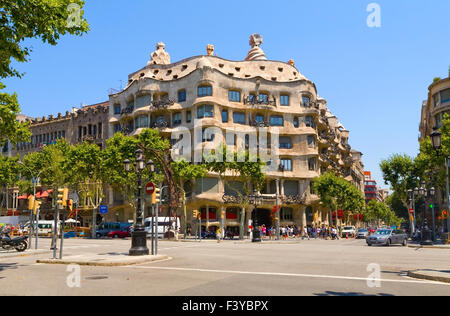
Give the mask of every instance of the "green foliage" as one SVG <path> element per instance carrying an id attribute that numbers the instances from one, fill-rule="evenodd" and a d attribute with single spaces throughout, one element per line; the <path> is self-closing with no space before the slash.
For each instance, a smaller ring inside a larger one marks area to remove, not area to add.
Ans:
<path id="1" fill-rule="evenodd" d="M 18 164 L 18 157 L 4 157 L 0 155 L 0 187 L 4 187 L 13 185 L 13 184 L 17 183 L 19 176 L 18 178 L 20 171 L 20 167 Z"/>
<path id="2" fill-rule="evenodd" d="M 423 174 L 423 164 L 417 161 L 413 158 L 407 155 L 395 154 L 388 159 L 381 162 L 380 167 L 383 173 L 383 177 L 386 184 L 390 184 L 391 188 L 397 199 L 403 203 L 404 207 L 408 207 L 407 200 L 408 202 L 408 190 L 413 189 L 419 184 L 420 178 Z"/>
<path id="3" fill-rule="evenodd" d="M 385 203 L 373 200 L 367 205 L 367 209 L 365 215 L 365 219 L 368 221 L 374 221 L 383 222 L 389 226 L 395 225 L 400 226 L 402 219 L 396 216 L 394 213 Z"/>
<path id="4" fill-rule="evenodd" d="M 339 177 L 333 173 L 325 173 L 314 180 L 314 188 L 324 205 L 332 210 L 341 209 L 348 212 L 361 213 L 364 211 L 365 201 L 363 194 L 359 189 L 343 178 Z"/>
<path id="5" fill-rule="evenodd" d="M 2 147 L 8 139 L 13 144 L 24 141 L 30 141 L 31 133 L 28 128 L 29 124 L 25 122 L 21 123 L 16 120 L 17 114 L 20 113 L 20 107 L 17 98 L 17 94 L 10 94 L 1 92 L 5 87 L 0 81 L 0 147 Z"/>
<path id="6" fill-rule="evenodd" d="M 56 45 L 61 36 L 66 34 L 81 35 L 89 30 L 89 25 L 83 17 L 83 13 L 81 9 L 80 20 L 74 26 L 67 24 L 74 13 L 68 10 L 69 3 L 79 5 L 80 9 L 84 6 L 84 1 L 78 0 L 0 0 L 0 78 L 21 77 L 21 73 L 12 66 L 13 61 L 20 63 L 29 61 L 31 49 L 22 45 L 26 39 L 39 39 L 51 45 Z M 28 142 L 31 136 L 27 123 L 17 123 L 16 118 L 20 111 L 20 107 L 17 98 L 17 94 L 0 93 L 0 144 L 4 144 L 6 140 L 10 140 L 13 144 L 24 141 Z M 0 91 L 6 86 L 0 82 Z"/>

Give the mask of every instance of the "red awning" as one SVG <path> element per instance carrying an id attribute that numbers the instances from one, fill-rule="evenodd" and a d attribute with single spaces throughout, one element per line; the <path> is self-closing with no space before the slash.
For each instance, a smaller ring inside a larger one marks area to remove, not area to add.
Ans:
<path id="1" fill-rule="evenodd" d="M 20 200 L 24 200 L 28 199 L 28 195 L 24 194 L 26 195 L 22 195 L 17 198 Z"/>
<path id="2" fill-rule="evenodd" d="M 53 189 L 52 189 L 45 191 L 41 192 L 37 192 L 36 197 L 36 199 L 48 198 L 50 195 L 51 194 L 53 193 Z"/>

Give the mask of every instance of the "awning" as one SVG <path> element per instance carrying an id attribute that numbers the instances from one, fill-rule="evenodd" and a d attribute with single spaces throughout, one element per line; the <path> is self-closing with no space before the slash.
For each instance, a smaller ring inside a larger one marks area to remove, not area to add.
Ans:
<path id="1" fill-rule="evenodd" d="M 36 199 L 48 198 L 53 192 L 52 188 L 51 190 L 49 190 L 41 192 L 37 192 L 36 197 Z"/>
<path id="2" fill-rule="evenodd" d="M 28 199 L 28 195 L 24 194 L 26 195 L 22 195 L 17 198 L 20 200 L 24 200 Z"/>

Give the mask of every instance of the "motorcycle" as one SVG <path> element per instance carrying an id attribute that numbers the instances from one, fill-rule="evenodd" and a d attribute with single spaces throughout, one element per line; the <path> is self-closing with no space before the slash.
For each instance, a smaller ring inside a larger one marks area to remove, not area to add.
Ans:
<path id="1" fill-rule="evenodd" d="M 28 244 L 27 243 L 28 236 L 25 236 L 16 238 L 12 238 L 9 236 L 9 232 L 8 232 L 4 230 L 0 232 L 0 247 L 4 249 L 9 251 L 14 249 L 19 252 L 23 252 L 28 248 Z"/>

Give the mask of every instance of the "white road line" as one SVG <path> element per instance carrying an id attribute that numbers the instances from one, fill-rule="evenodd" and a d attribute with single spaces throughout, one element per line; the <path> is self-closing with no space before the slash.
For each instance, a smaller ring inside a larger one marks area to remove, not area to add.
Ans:
<path id="1" fill-rule="evenodd" d="M 232 274 L 254 275 L 271 276 L 295 277 L 310 278 L 335 279 L 347 280 L 368 281 L 375 282 L 375 281 L 395 283 L 409 283 L 424 284 L 445 285 L 450 286 L 450 284 L 446 283 L 422 280 L 405 280 L 383 279 L 372 279 L 357 277 L 337 276 L 327 275 L 297 274 L 287 273 L 265 272 L 238 271 L 224 270 L 197 269 L 189 268 L 165 267 L 158 267 L 136 266 L 129 266 L 125 268 L 143 269 L 162 270 L 172 271 L 195 272 L 207 272 L 211 273 Z"/>

